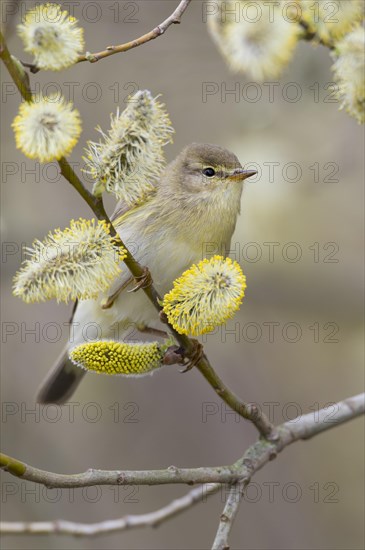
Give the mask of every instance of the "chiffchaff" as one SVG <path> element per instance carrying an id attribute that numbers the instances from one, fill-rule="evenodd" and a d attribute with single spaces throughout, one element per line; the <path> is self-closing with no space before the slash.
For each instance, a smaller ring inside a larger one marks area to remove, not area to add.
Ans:
<path id="1" fill-rule="evenodd" d="M 149 268 L 157 291 L 162 295 L 171 289 L 174 280 L 193 264 L 204 258 L 210 242 L 220 251 L 229 250 L 240 207 L 243 181 L 257 172 L 243 169 L 235 155 L 227 150 L 214 145 L 193 143 L 185 148 L 165 170 L 154 193 L 143 203 L 130 209 L 119 202 L 112 217 L 113 223 L 121 238 L 138 261 Z M 131 293 L 126 291 L 133 281 L 126 269 L 115 283 L 99 299 L 79 302 L 72 321 L 68 349 L 86 341 L 106 339 L 134 341 L 136 332 L 144 327 L 159 329 L 161 325 L 155 309 L 143 292 Z M 86 371 L 72 364 L 66 349 L 41 387 L 38 398 L 40 403 L 62 403 L 70 397 Z"/>

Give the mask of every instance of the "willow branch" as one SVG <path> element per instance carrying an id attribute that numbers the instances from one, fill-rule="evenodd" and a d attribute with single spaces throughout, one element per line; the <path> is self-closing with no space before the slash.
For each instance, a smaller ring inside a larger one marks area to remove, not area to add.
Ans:
<path id="1" fill-rule="evenodd" d="M 88 52 L 85 54 L 79 56 L 77 63 L 86 61 L 93 63 L 111 56 L 118 53 L 123 53 L 147 43 L 163 35 L 170 26 L 174 24 L 180 24 L 182 16 L 191 2 L 191 0 L 182 0 L 171 15 L 149 32 L 131 41 L 117 45 L 111 45 L 106 47 L 106 49 L 99 52 L 92 53 Z M 29 68 L 32 73 L 34 74 L 40 71 L 39 67 L 33 64 L 22 62 L 23 66 Z"/>
<path id="2" fill-rule="evenodd" d="M 205 500 L 209 496 L 219 491 L 221 484 L 207 484 L 193 489 L 183 496 L 174 500 L 167 505 L 155 511 L 143 514 L 135 515 L 127 515 L 121 518 L 94 523 L 79 523 L 63 520 L 58 520 L 46 522 L 0 522 L 0 533 L 10 535 L 31 534 L 38 535 L 51 534 L 81 536 L 91 537 L 103 534 L 108 534 L 132 529 L 142 527 L 156 527 L 167 520 L 178 515 L 198 503 Z"/>
<path id="3" fill-rule="evenodd" d="M 307 439 L 365 413 L 365 394 L 360 394 L 335 404 L 330 409 L 326 408 L 298 417 L 277 427 L 278 439 L 274 441 L 259 440 L 247 450 L 243 456 L 236 462 L 229 466 L 187 468 L 179 468 L 171 466 L 163 470 L 144 470 L 140 471 L 120 470 L 101 470 L 91 469 L 79 474 L 59 474 L 35 468 L 6 455 L 0 454 L 0 468 L 21 479 L 44 485 L 48 488 L 74 488 L 98 485 L 148 485 L 217 483 L 230 484 L 239 482 L 248 483 L 252 475 L 289 445 L 301 439 Z"/>
<path id="4" fill-rule="evenodd" d="M 206 356 L 202 355 L 201 359 L 195 365 L 220 398 L 231 408 L 240 415 L 254 424 L 259 432 L 264 438 L 275 439 L 276 435 L 273 425 L 263 413 L 258 413 L 258 408 L 253 404 L 247 404 L 239 399 L 224 383 L 215 372 Z M 62 157 L 58 162 L 61 173 L 87 203 L 98 219 L 106 221 L 110 226 L 111 235 L 118 246 L 122 246 L 126 251 L 124 262 L 134 277 L 139 280 L 145 276 L 146 270 L 132 255 L 119 236 L 105 210 L 102 199 L 94 196 L 85 187 L 66 159 Z M 23 98 L 29 101 L 33 100 L 30 88 L 29 81 L 25 81 L 16 62 L 11 56 L 4 39 L 0 32 L 1 47 L 0 54 Z M 184 351 L 184 355 L 188 358 L 193 355 L 196 350 L 196 343 L 186 336 L 178 333 L 167 323 L 171 332 Z M 150 280 L 150 284 L 142 289 L 159 313 L 161 309 L 161 298 Z M 184 0 L 170 17 L 158 27 L 164 30 L 177 21 L 191 0 Z"/>
<path id="5" fill-rule="evenodd" d="M 0 57 L 4 63 L 8 70 L 21 95 L 26 101 L 31 101 L 32 95 L 30 88 L 29 77 L 27 73 L 21 70 L 19 66 L 11 55 L 7 47 L 4 37 L 0 29 Z"/>
<path id="6" fill-rule="evenodd" d="M 94 63 L 100 60 L 111 56 L 118 53 L 122 53 L 142 45 L 163 35 L 172 24 L 180 24 L 182 16 L 190 4 L 191 0 L 182 0 L 172 14 L 166 19 L 152 30 L 149 32 L 129 42 L 114 46 L 115 45 L 108 46 L 105 50 L 95 53 L 88 53 L 79 57 L 78 62 L 88 61 Z"/>
<path id="7" fill-rule="evenodd" d="M 48 488 L 77 488 L 95 486 L 128 486 L 132 485 L 149 486 L 172 484 L 186 484 L 190 485 L 206 483 L 233 483 L 241 476 L 233 466 L 186 468 L 179 468 L 171 466 L 163 470 L 143 470 L 139 471 L 125 470 L 106 470 L 90 469 L 78 474 L 60 474 L 42 470 L 18 461 L 4 454 L 0 454 L 0 468 L 21 479 L 44 485 Z"/>

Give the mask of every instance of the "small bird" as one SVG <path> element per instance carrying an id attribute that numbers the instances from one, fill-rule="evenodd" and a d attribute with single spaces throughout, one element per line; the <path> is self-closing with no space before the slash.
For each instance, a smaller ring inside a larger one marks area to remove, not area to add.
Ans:
<path id="1" fill-rule="evenodd" d="M 192 143 L 183 149 L 181 153 L 165 168 L 155 189 L 148 199 L 134 207 L 128 208 L 125 203 L 118 203 L 111 219 L 115 228 L 123 241 L 141 265 L 148 267 L 156 289 L 162 296 L 171 289 L 174 280 L 193 264 L 203 259 L 212 244 L 219 254 L 229 249 L 240 209 L 243 180 L 258 173 L 252 170 L 244 170 L 235 154 L 216 145 Z M 86 341 L 106 339 L 133 341 L 138 332 L 157 332 L 162 326 L 155 309 L 143 292 L 128 292 L 135 281 L 125 268 L 120 277 L 114 281 L 106 293 L 99 295 L 98 299 L 78 302 L 74 312 L 67 349 L 59 359 L 40 389 L 38 399 L 40 403 L 63 403 L 70 398 L 86 371 L 74 365 L 68 357 L 68 350 Z"/>

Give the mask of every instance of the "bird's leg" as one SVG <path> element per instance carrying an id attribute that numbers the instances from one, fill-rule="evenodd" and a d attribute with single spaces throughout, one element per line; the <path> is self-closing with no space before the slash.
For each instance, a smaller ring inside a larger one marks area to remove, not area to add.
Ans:
<path id="1" fill-rule="evenodd" d="M 167 332 L 162 330 L 157 329 L 147 326 L 143 324 L 138 324 L 136 328 L 139 332 L 143 333 L 150 334 L 163 338 L 168 338 L 169 336 Z"/>
<path id="2" fill-rule="evenodd" d="M 165 324 L 168 324 L 168 319 L 166 314 L 163 310 L 162 308 L 159 313 L 159 317 L 161 322 Z"/>
<path id="3" fill-rule="evenodd" d="M 137 281 L 137 285 L 133 288 L 127 291 L 130 292 L 135 292 L 141 288 L 147 288 L 152 282 L 152 278 L 150 272 L 146 266 L 143 273 L 140 277 L 130 277 L 122 284 L 120 286 L 113 294 L 109 296 L 101 302 L 101 309 L 108 309 L 112 306 L 116 299 L 123 290 L 127 288 L 134 279 Z"/>
<path id="4" fill-rule="evenodd" d="M 151 274 L 147 266 L 143 268 L 143 274 L 140 276 L 134 278 L 137 282 L 136 286 L 132 289 L 131 289 L 127 292 L 135 292 L 142 288 L 143 290 L 152 284 L 152 279 Z"/>
<path id="5" fill-rule="evenodd" d="M 112 306 L 116 299 L 123 290 L 133 281 L 133 277 L 130 277 L 122 284 L 117 289 L 113 294 L 104 299 L 101 303 L 101 308 L 104 309 L 108 309 Z"/>

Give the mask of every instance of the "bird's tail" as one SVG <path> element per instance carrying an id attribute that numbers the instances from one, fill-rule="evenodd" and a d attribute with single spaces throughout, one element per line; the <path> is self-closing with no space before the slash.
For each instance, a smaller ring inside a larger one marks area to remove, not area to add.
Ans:
<path id="1" fill-rule="evenodd" d="M 68 357 L 67 353 L 63 352 L 45 380 L 42 384 L 38 392 L 37 401 L 42 404 L 63 404 L 69 399 L 86 373 L 86 371 L 74 365 Z"/>

